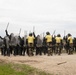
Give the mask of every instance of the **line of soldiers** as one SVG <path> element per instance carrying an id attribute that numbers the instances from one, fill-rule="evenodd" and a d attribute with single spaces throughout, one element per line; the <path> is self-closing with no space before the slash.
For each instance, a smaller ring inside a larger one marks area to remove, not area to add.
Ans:
<path id="1" fill-rule="evenodd" d="M 63 49 L 65 49 L 68 54 L 73 54 L 74 50 L 76 51 L 76 38 L 73 39 L 71 35 L 72 34 L 68 34 L 68 35 L 63 37 L 62 39 L 60 34 L 56 35 L 58 36 L 53 36 L 48 32 L 46 32 L 46 36 L 44 38 L 43 36 L 43 40 L 40 36 L 41 35 L 37 35 L 37 37 L 33 31 L 33 33 L 29 33 L 29 36 L 25 35 L 25 36 L 21 38 L 20 36 L 15 36 L 12 32 L 9 36 L 7 29 L 6 31 L 5 29 L 6 35 L 3 39 L 0 35 L 0 43 L 1 55 L 8 56 L 10 56 L 12 53 L 15 57 L 17 55 L 21 55 L 25 56 L 26 53 L 28 56 L 38 55 L 42 55 L 44 53 L 45 56 L 47 54 L 49 57 L 51 55 L 52 57 L 53 53 L 56 54 L 60 55 L 61 54 Z"/>

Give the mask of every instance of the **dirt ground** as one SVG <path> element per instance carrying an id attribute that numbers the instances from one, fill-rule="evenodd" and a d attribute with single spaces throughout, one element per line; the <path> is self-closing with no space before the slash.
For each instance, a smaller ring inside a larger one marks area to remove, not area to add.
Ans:
<path id="1" fill-rule="evenodd" d="M 56 55 L 50 56 L 45 55 L 39 56 L 40 55 L 36 56 L 31 56 L 33 57 L 25 56 L 15 56 L 11 55 L 10 57 L 6 56 L 1 56 L 0 54 L 0 59 L 3 60 L 10 62 L 18 63 L 23 64 L 27 64 L 34 67 L 45 71 L 51 73 L 55 75 L 76 75 L 76 69 L 75 71 L 76 67 L 76 54 L 70 55 L 68 55 L 64 53 L 60 56 Z"/>

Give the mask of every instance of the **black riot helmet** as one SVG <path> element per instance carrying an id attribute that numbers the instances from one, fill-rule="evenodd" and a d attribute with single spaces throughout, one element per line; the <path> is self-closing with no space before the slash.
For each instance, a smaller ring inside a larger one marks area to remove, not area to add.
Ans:
<path id="1" fill-rule="evenodd" d="M 70 34 L 69 32 L 68 37 L 72 35 Z"/>
<path id="2" fill-rule="evenodd" d="M 29 36 L 32 36 L 32 33 L 29 33 Z"/>
<path id="3" fill-rule="evenodd" d="M 46 35 L 50 35 L 50 33 L 48 32 L 46 32 Z"/>
<path id="4" fill-rule="evenodd" d="M 59 35 L 58 33 L 57 37 L 61 37 L 60 33 Z"/>

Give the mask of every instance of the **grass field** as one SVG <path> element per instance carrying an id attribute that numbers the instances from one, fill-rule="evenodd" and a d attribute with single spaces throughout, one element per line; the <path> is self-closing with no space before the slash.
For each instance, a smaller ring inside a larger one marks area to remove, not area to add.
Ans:
<path id="1" fill-rule="evenodd" d="M 43 71 L 41 71 L 35 68 L 31 67 L 27 65 L 18 64 L 10 63 L 0 62 L 0 75 L 51 75 L 53 74 L 46 73 Z"/>

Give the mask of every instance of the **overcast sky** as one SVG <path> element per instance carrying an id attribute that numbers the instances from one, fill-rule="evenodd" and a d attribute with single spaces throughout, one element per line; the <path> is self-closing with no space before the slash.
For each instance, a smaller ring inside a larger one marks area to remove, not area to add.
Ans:
<path id="1" fill-rule="evenodd" d="M 64 33 L 64 29 L 66 32 L 66 34 L 71 33 L 75 38 L 76 36 L 76 0 L 0 0 L 0 35 L 3 36 L 5 35 L 5 30 L 8 23 L 9 22 L 8 32 L 10 33 L 14 32 L 12 33 L 19 33 L 20 28 L 22 29 L 21 32 L 21 36 L 24 35 L 24 31 L 27 31 L 28 34 L 31 30 L 32 33 L 33 30 L 33 26 L 35 26 L 35 33 L 38 34 L 42 34 L 43 32 L 47 32 L 48 30 L 51 34 L 55 31 L 53 30 L 56 30 L 56 34 L 60 33 L 63 37 Z"/>

